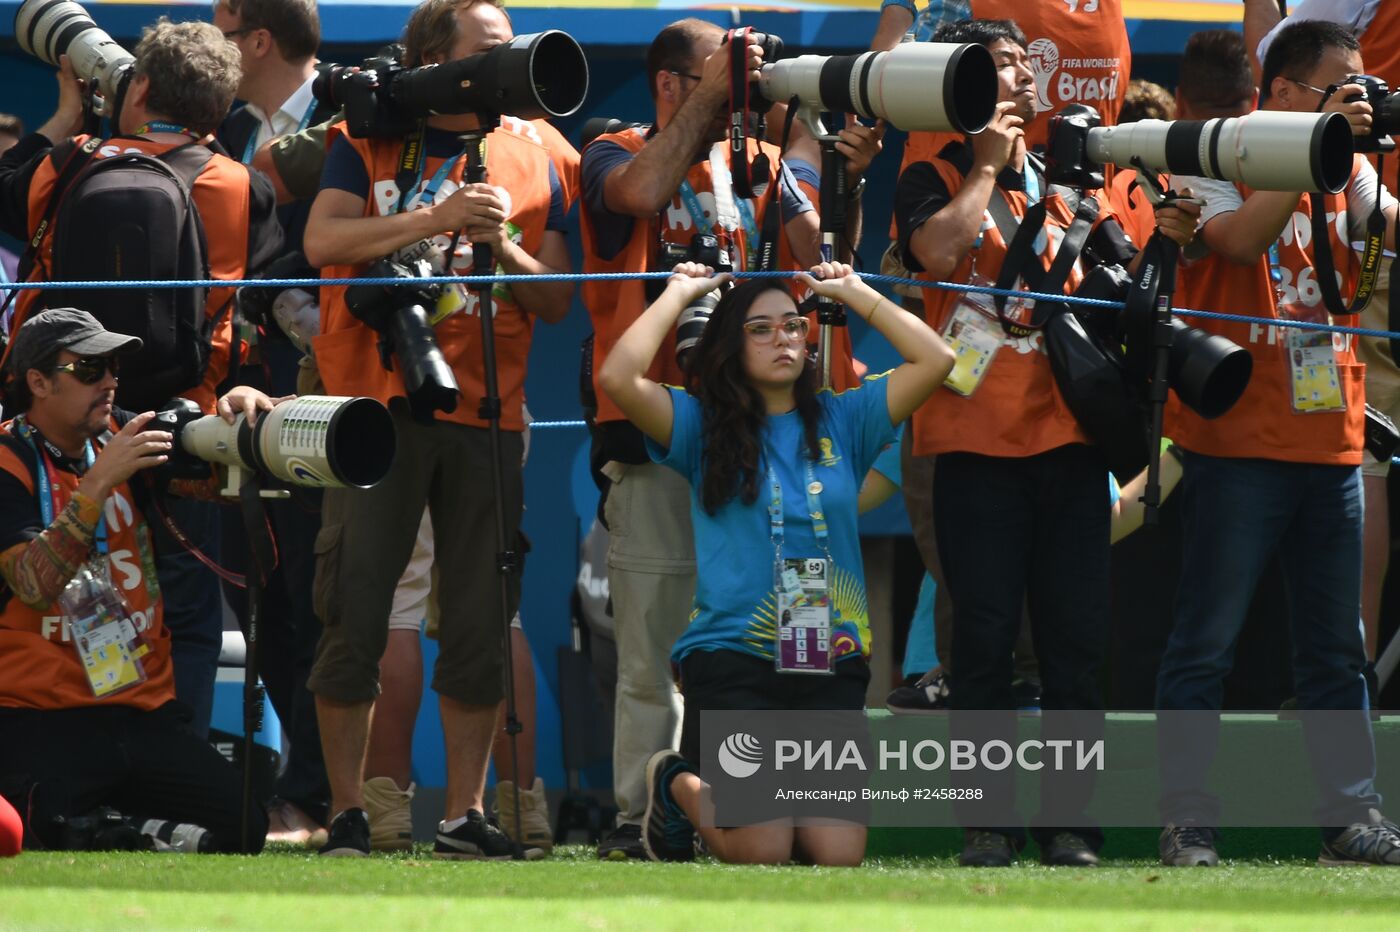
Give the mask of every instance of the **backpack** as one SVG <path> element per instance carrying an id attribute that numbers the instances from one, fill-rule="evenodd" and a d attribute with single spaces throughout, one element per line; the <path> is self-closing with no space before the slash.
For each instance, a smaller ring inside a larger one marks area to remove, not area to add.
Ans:
<path id="1" fill-rule="evenodd" d="M 94 160 L 93 155 L 106 140 L 92 139 L 75 149 L 68 143 L 55 148 L 52 159 L 61 168 L 44 214 L 25 255 L 31 266 L 41 264 L 39 246 L 50 227 L 53 234 L 51 265 L 38 279 L 50 281 L 211 280 L 205 229 L 192 195 L 193 182 L 214 155 L 208 147 L 193 142 L 154 156 L 132 151 Z M 142 349 L 123 360 L 123 372 L 116 396 L 117 405 L 133 411 L 152 410 L 202 383 L 209 363 L 213 331 L 228 306 L 211 316 L 205 313 L 209 286 L 177 289 L 54 289 L 43 292 L 44 307 L 75 307 L 88 311 L 111 331 L 141 337 Z"/>

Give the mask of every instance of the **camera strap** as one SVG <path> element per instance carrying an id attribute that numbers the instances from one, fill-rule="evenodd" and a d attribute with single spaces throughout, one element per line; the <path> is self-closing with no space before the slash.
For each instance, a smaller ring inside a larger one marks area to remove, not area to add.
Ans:
<path id="1" fill-rule="evenodd" d="M 1074 205 L 1074 216 L 1062 239 L 1048 271 L 1042 272 L 1035 244 L 1043 231 L 1047 214 L 1047 196 L 1030 206 L 1021 222 L 1017 223 L 1000 188 L 996 188 L 987 208 L 1005 241 L 1010 230 L 1015 229 L 1007 248 L 1007 254 L 995 284 L 998 289 L 1013 290 L 1020 280 L 1032 290 L 1048 293 L 1057 293 L 1062 291 L 1076 262 L 1084 250 L 1100 210 L 1095 198 L 1055 186 L 1052 191 Z M 1006 296 L 999 295 L 994 298 L 1003 330 L 1012 336 L 1023 338 L 1041 329 L 1050 318 L 1066 309 L 1066 305 L 1056 302 L 1036 302 L 1028 320 L 1014 320 L 1009 317 Z"/>
<path id="2" fill-rule="evenodd" d="M 1367 306 L 1378 283 L 1384 250 L 1385 222 L 1381 202 L 1383 186 L 1381 179 L 1384 166 L 1384 153 L 1378 155 L 1375 204 L 1368 218 L 1366 234 L 1357 288 L 1349 305 L 1341 295 L 1331 248 L 1330 225 L 1327 220 L 1325 200 L 1319 191 L 1310 195 L 1312 239 L 1316 277 L 1324 305 L 1332 316 L 1345 316 L 1359 313 Z M 1349 233 L 1343 232 L 1344 241 L 1350 239 Z"/>
<path id="3" fill-rule="evenodd" d="M 742 200 L 761 196 L 761 186 L 767 182 L 770 169 L 768 157 L 760 152 L 750 165 L 748 158 L 748 132 L 751 109 L 751 84 L 748 78 L 747 59 L 748 38 L 751 31 L 750 27 L 729 30 L 726 38 L 730 52 L 730 113 L 729 142 L 735 195 Z"/>
<path id="4" fill-rule="evenodd" d="M 425 156 L 424 123 L 420 120 L 413 130 L 403 138 L 395 182 L 399 192 L 399 198 L 393 213 L 404 212 L 412 192 L 421 179 Z"/>
<path id="5" fill-rule="evenodd" d="M 767 200 L 764 216 L 762 235 L 757 246 L 757 271 L 777 271 L 779 256 L 778 244 L 781 233 L 781 216 L 780 191 L 783 175 L 782 156 L 787 150 L 800 99 L 795 96 L 789 101 L 779 148 L 780 160 L 775 181 L 765 196 Z"/>

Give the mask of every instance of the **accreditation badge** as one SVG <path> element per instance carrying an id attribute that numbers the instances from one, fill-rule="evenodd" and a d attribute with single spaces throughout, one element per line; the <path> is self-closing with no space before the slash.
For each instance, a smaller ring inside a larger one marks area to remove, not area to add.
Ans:
<path id="1" fill-rule="evenodd" d="M 137 633 L 135 626 L 129 618 L 104 619 L 99 615 L 95 614 L 82 618 L 70 618 L 70 633 L 83 665 L 84 671 L 94 696 L 101 699 L 146 682 L 147 677 L 140 659 L 150 650 Z"/>
<path id="2" fill-rule="evenodd" d="M 780 672 L 819 674 L 834 674 L 831 645 L 832 607 L 829 583 L 830 565 L 827 559 L 812 558 L 808 559 L 784 559 L 779 575 L 778 610 L 779 622 L 775 659 L 776 669 Z"/>
<path id="3" fill-rule="evenodd" d="M 1287 338 L 1283 343 L 1288 354 L 1293 412 L 1303 414 L 1345 411 L 1346 404 L 1337 364 L 1332 335 L 1327 331 L 1285 327 Z M 1282 314 L 1290 319 L 1325 322 L 1324 312 L 1293 306 L 1282 309 Z"/>
<path id="4" fill-rule="evenodd" d="M 967 292 L 955 306 L 942 335 L 955 354 L 955 367 L 944 382 L 946 387 L 965 397 L 971 397 L 980 385 L 1004 341 L 1004 332 L 999 321 L 994 303 L 989 296 Z"/>

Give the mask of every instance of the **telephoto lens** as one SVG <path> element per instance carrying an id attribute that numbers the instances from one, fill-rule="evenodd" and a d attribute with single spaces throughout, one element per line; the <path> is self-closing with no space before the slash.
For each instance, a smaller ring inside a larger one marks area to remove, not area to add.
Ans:
<path id="1" fill-rule="evenodd" d="M 68 55 L 75 73 L 81 79 L 100 90 L 103 102 L 100 114 L 115 117 L 134 65 L 134 56 L 98 27 L 85 9 L 73 0 L 24 0 L 16 13 L 14 24 L 15 39 L 24 51 L 55 67 L 59 65 L 61 55 Z"/>
<path id="2" fill-rule="evenodd" d="M 689 363 L 695 349 L 699 344 L 712 315 L 720 299 L 718 291 L 710 291 L 694 299 L 689 306 L 682 311 L 676 326 L 676 361 L 683 371 L 688 371 Z"/>
<path id="3" fill-rule="evenodd" d="M 988 50 L 977 44 L 928 43 L 904 43 L 889 51 L 840 56 L 805 55 L 763 65 L 761 83 L 765 98 L 784 103 L 797 96 L 799 109 L 857 114 L 870 119 L 883 119 L 899 130 L 977 133 L 987 126 L 995 112 L 998 88 L 995 64 Z"/>
<path id="4" fill-rule="evenodd" d="M 514 38 L 480 54 L 437 65 L 429 65 L 400 72 L 390 81 L 390 95 L 397 109 L 421 117 L 437 114 L 479 113 L 498 115 L 508 114 L 523 119 L 560 118 L 572 115 L 582 106 L 588 90 L 588 65 L 582 49 L 572 37 L 557 29 Z"/>
<path id="5" fill-rule="evenodd" d="M 1355 148 L 1347 118 L 1338 113 L 1300 113 L 1258 110 L 1241 117 L 1205 120 L 1144 120 L 1112 127 L 1097 127 L 1087 130 L 1086 155 L 1092 162 L 1180 175 L 1199 176 L 1242 183 L 1256 190 L 1341 192 L 1350 178 Z"/>

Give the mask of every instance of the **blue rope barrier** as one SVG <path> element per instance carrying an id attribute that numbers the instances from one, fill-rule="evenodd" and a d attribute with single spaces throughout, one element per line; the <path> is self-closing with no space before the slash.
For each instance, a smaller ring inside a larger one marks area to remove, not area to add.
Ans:
<path id="1" fill-rule="evenodd" d="M 535 421 L 530 423 L 528 427 L 531 431 L 546 430 L 577 429 L 581 429 L 587 426 L 585 421 L 581 420 L 565 420 L 563 421 Z"/>
<path id="2" fill-rule="evenodd" d="M 939 281 L 928 281 L 869 273 L 857 273 L 868 282 L 1063 303 L 1069 305 L 1118 310 L 1125 308 L 1123 302 Z M 670 277 L 671 272 L 641 272 L 637 273 L 553 273 L 540 275 L 512 274 L 481 276 L 439 276 L 432 279 L 434 283 L 476 285 L 493 283 L 618 281 L 631 280 L 663 280 Z M 1172 312 L 1178 316 L 1309 330 L 1315 330 L 1400 340 L 1400 332 L 1282 319 L 1268 319 L 1251 316 L 1173 307 Z M 260 279 L 212 280 L 216 287 L 316 288 L 324 285 L 333 286 L 369 285 L 394 287 L 417 283 L 416 279 L 386 278 L 313 278 L 309 279 Z M 209 287 L 212 282 L 205 280 L 172 281 L 23 282 L 2 285 L 0 289 L 33 290 L 63 289 L 80 290 Z M 791 279 L 799 273 L 791 271 L 734 272 L 737 279 Z"/>

